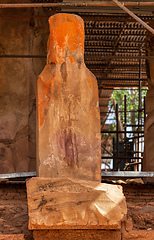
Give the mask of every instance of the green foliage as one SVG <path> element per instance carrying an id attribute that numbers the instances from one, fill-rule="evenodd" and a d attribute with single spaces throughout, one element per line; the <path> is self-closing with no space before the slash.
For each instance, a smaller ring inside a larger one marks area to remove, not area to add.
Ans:
<path id="1" fill-rule="evenodd" d="M 136 88 L 133 89 L 133 93 L 131 89 L 127 88 L 127 89 L 114 90 L 113 93 L 113 98 L 119 106 L 118 106 L 120 118 L 123 125 L 124 121 L 124 96 L 126 95 L 127 112 L 128 111 L 132 111 L 137 111 L 139 106 L 139 90 Z M 142 109 L 144 106 L 144 96 L 146 96 L 146 94 L 147 90 L 142 88 L 141 92 L 142 100 Z M 130 112 L 128 112 L 127 115 L 127 124 L 132 124 L 131 114 Z M 138 112 L 133 113 L 133 112 L 131 113 L 134 114 L 135 120 L 135 124 L 139 123 L 138 122 Z M 144 116 L 144 113 L 142 113 L 142 116 Z M 111 102 L 110 104 L 112 104 Z"/>

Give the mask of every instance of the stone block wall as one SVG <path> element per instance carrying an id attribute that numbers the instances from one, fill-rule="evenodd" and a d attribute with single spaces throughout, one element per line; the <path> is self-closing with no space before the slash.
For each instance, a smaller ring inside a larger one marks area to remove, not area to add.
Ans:
<path id="1" fill-rule="evenodd" d="M 36 84 L 38 76 L 46 64 L 46 58 L 0 58 L 0 167 L 0 173 L 20 172 L 29 171 L 35 171 L 36 167 L 35 155 L 36 155 L 35 145 L 36 119 L 35 120 L 36 104 Z M 0 55 L 42 55 L 46 56 L 46 45 L 49 33 L 48 26 L 48 17 L 44 15 L 50 16 L 52 13 L 45 9 L 0 9 Z M 11 1 L 4 0 L 3 3 L 11 3 Z M 13 1 L 18 3 L 23 1 Z M 36 18 L 32 18 L 35 16 L 39 16 Z"/>
<path id="2" fill-rule="evenodd" d="M 13 234 L 22 234 L 24 235 L 26 239 L 30 240 L 32 235 L 32 234 L 28 229 L 28 213 L 27 200 L 27 196 L 25 184 L 21 183 L 0 183 L 0 240 L 2 235 Z M 6 238 L 1 238 L 4 239 Z"/>

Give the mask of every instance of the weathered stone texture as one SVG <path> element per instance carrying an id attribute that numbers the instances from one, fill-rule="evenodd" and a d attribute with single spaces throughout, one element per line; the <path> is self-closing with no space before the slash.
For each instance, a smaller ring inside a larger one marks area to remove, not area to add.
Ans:
<path id="1" fill-rule="evenodd" d="M 148 59 L 147 62 L 147 69 L 148 83 L 148 87 L 149 89 L 147 93 L 146 100 L 146 109 L 147 117 L 145 123 L 145 151 L 143 165 L 143 170 L 146 171 L 154 171 L 154 153 L 153 155 L 154 149 L 154 137 L 153 139 L 154 133 L 154 59 Z M 148 31 L 147 30 L 146 45 L 147 55 L 152 56 L 154 55 L 154 36 Z M 149 178 L 148 181 L 154 181 L 154 178 Z M 154 26 L 153 24 L 152 28 Z"/>
<path id="2" fill-rule="evenodd" d="M 122 192 L 122 187 L 116 185 L 102 184 L 96 181 L 86 181 L 57 178 L 39 178 L 31 178 L 27 183 L 28 210 L 29 212 L 29 229 L 33 230 L 38 229 L 119 229 L 121 226 L 121 221 L 127 213 L 125 198 Z"/>
<path id="3" fill-rule="evenodd" d="M 154 236 L 154 230 L 147 230 L 149 231 L 145 230 L 133 230 L 131 231 L 122 233 L 122 239 L 125 240 L 153 240 Z"/>
<path id="4" fill-rule="evenodd" d="M 49 239 L 56 240 L 78 240 L 121 240 L 121 232 L 112 230 L 109 231 L 97 229 L 98 230 L 74 230 L 70 229 L 68 230 L 39 230 L 41 231 L 34 230 L 33 232 L 34 240 L 51 240 Z"/>
<path id="5" fill-rule="evenodd" d="M 0 58 L 0 135 L 0 173 L 18 172 L 27 171 L 36 171 L 36 146 L 35 142 L 36 126 L 35 120 L 36 108 L 36 86 L 37 78 L 45 64 L 47 60 L 43 59 L 21 58 Z M 0 39 L 0 54 L 3 55 L 46 55 L 46 46 L 48 31 L 49 33 L 47 19 L 28 18 L 27 16 L 31 16 L 44 13 L 45 9 L 0 9 L 0 32 L 1 30 Z M 13 2 L 4 0 L 3 3 Z M 21 2 L 23 1 L 14 0 L 14 2 Z"/>
<path id="6" fill-rule="evenodd" d="M 25 238 L 23 234 L 10 234 L 6 235 L 0 235 L 0 240 L 25 240 Z"/>
<path id="7" fill-rule="evenodd" d="M 3 239 L 23 239 L 24 235 L 26 240 L 30 240 L 32 239 L 32 235 L 31 231 L 28 230 L 28 213 L 27 200 L 26 189 L 25 184 L 18 183 L 11 183 L 5 182 L 0 182 L 0 240 Z M 22 238 L 17 238 L 20 237 Z"/>
<path id="8" fill-rule="evenodd" d="M 101 166 L 100 127 L 100 121 L 98 101 L 98 90 L 96 78 L 86 67 L 84 63 L 84 24 L 82 19 L 76 15 L 68 14 L 57 14 L 49 18 L 50 30 L 50 34 L 48 42 L 48 47 L 47 64 L 38 79 L 37 86 L 38 121 L 37 132 L 38 136 L 38 140 L 37 176 L 44 177 L 66 177 L 83 179 L 96 180 L 100 181 L 101 177 Z"/>

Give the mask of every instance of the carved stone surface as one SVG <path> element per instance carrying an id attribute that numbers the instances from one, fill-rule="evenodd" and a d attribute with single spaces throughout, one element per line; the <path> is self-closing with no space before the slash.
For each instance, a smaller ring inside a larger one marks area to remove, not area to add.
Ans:
<path id="1" fill-rule="evenodd" d="M 38 124 L 37 129 L 37 176 L 44 177 L 66 177 L 100 181 L 101 177 L 101 169 L 100 118 L 98 100 L 98 90 L 96 78 L 86 67 L 84 63 L 84 24 L 82 19 L 78 16 L 70 14 L 57 14 L 49 18 L 50 30 L 50 34 L 48 42 L 48 49 L 47 64 L 38 79 L 37 86 L 37 104 L 38 108 L 37 119 Z"/>
<path id="2" fill-rule="evenodd" d="M 125 215 L 127 211 L 125 198 L 122 192 L 122 187 L 117 185 L 103 184 L 96 181 L 74 180 L 69 179 L 65 178 L 63 179 L 57 178 L 53 179 L 49 178 L 31 178 L 27 183 L 28 208 L 29 212 L 29 230 L 44 229 L 119 229 L 121 226 L 121 222 Z"/>

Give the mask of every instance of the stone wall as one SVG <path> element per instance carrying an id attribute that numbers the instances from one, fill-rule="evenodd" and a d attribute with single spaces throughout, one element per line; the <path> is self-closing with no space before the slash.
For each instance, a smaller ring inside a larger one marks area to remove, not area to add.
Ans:
<path id="1" fill-rule="evenodd" d="M 38 76 L 46 64 L 46 58 L 0 58 L 0 135 L 0 173 L 20 172 L 27 171 L 35 171 L 35 167 L 36 163 L 35 158 L 35 131 L 36 91 L 36 83 Z M 25 9 L 0 9 L 0 55 L 42 55 L 46 56 L 46 45 L 49 33 L 48 26 L 48 17 L 52 13 L 45 9 Z M 5 3 L 9 3 L 12 1 L 2 1 Z M 18 3 L 23 1 L 13 1 Z M 32 18 L 35 16 L 39 16 L 36 18 Z"/>
<path id="2" fill-rule="evenodd" d="M 145 138 L 145 150 L 143 162 L 143 170 L 146 171 L 154 171 L 154 153 L 153 155 L 154 143 L 153 137 L 154 133 L 154 59 L 148 59 L 146 62 L 147 71 L 148 83 L 148 91 L 146 97 L 146 102 L 145 100 L 146 106 L 146 113 L 147 115 L 145 123 L 145 134 L 144 132 Z M 154 35 L 148 31 L 147 30 L 146 43 L 146 47 L 147 55 L 149 56 L 153 56 L 154 54 Z M 154 181 L 154 178 L 149 178 L 148 181 Z M 152 25 L 152 28 L 154 28 L 154 22 Z"/>
<path id="3" fill-rule="evenodd" d="M 28 216 L 27 197 L 25 184 L 19 183 L 0 183 L 0 236 L 6 234 L 23 234 L 27 237 L 26 238 L 30 240 L 32 235 L 32 234 L 28 229 Z"/>

